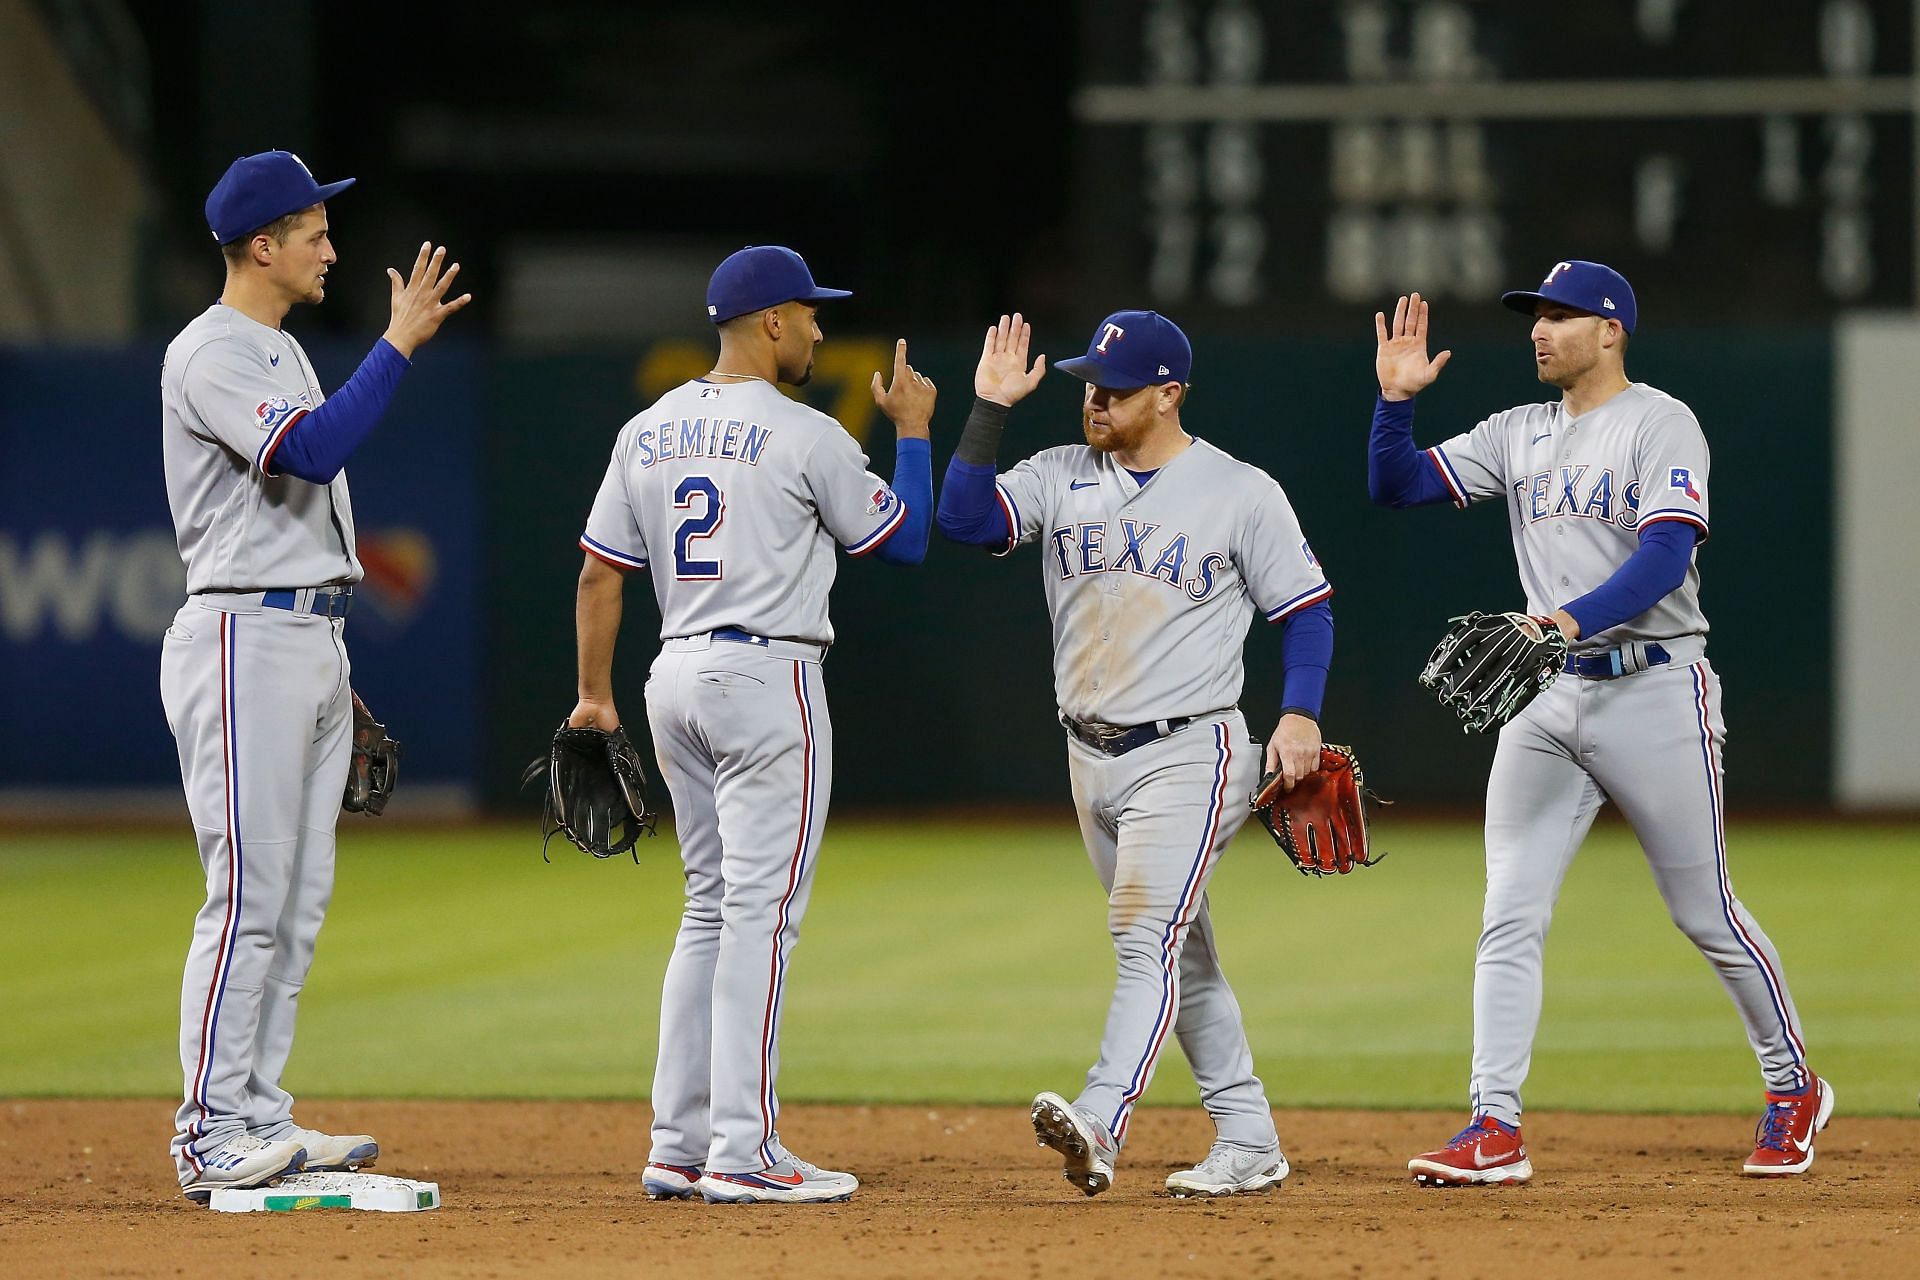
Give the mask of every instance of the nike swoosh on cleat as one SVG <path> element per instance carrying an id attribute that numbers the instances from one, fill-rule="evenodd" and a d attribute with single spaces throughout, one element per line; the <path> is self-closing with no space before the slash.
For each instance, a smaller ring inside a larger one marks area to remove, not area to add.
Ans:
<path id="1" fill-rule="evenodd" d="M 755 1176 L 760 1180 L 782 1186 L 789 1187 L 799 1187 L 804 1181 L 804 1176 L 797 1171 L 787 1176 L 780 1176 L 767 1171 Z"/>
<path id="2" fill-rule="evenodd" d="M 1477 1148 L 1472 1155 L 1476 1168 L 1483 1169 L 1502 1163 L 1510 1162 L 1514 1158 L 1510 1156 L 1499 1157 L 1492 1160 L 1485 1159 L 1481 1151 Z"/>

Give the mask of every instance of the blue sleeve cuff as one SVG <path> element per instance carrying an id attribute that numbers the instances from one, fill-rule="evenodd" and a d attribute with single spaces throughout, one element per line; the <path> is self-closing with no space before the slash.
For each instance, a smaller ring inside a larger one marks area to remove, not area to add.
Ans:
<path id="1" fill-rule="evenodd" d="M 1698 530 L 1682 520 L 1656 522 L 1642 531 L 1639 547 L 1606 581 L 1592 591 L 1561 607 L 1579 624 L 1581 638 L 1589 638 L 1642 615 L 1684 582 Z"/>
<path id="2" fill-rule="evenodd" d="M 906 510 L 903 520 L 873 551 L 878 558 L 892 564 L 908 566 L 921 564 L 925 559 L 932 521 L 931 441 L 917 438 L 904 438 L 896 440 L 896 459 L 892 488 Z"/>
<path id="3" fill-rule="evenodd" d="M 1413 439 L 1414 399 L 1392 402 L 1377 394 L 1368 446 L 1368 490 L 1370 499 L 1377 505 L 1399 508 L 1455 501 L 1453 494 L 1437 471 L 1424 460 Z"/>
<path id="4" fill-rule="evenodd" d="M 277 436 L 264 441 L 259 457 L 260 470 L 267 475 L 286 474 L 317 484 L 331 483 L 382 417 L 410 361 L 382 337 L 376 343 L 348 381 L 316 409 L 291 419 Z"/>
<path id="5" fill-rule="evenodd" d="M 941 491 L 937 520 L 941 533 L 952 541 L 1000 550 L 1008 544 L 1011 534 L 1005 512 L 998 499 L 996 481 L 997 471 L 995 465 L 963 462 L 957 455 L 949 463 Z"/>
<path id="6" fill-rule="evenodd" d="M 1283 706 L 1305 710 L 1316 719 L 1320 717 L 1334 646 L 1334 621 L 1330 602 L 1324 600 L 1303 608 L 1289 616 L 1283 624 L 1282 649 L 1284 673 Z"/>

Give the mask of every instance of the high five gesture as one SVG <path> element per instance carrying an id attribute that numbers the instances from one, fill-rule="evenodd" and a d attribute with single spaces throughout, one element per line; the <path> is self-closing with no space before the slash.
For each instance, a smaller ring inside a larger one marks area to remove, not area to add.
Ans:
<path id="1" fill-rule="evenodd" d="M 1451 357 L 1451 350 L 1443 351 L 1432 360 L 1428 359 L 1429 304 L 1415 292 L 1398 299 L 1390 332 L 1384 313 L 1376 312 L 1376 372 L 1382 395 L 1388 401 L 1406 400 L 1432 384 Z"/>

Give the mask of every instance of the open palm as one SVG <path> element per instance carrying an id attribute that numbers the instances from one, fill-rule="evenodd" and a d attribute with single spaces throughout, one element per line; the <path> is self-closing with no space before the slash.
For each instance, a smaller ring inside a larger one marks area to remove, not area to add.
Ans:
<path id="1" fill-rule="evenodd" d="M 1042 353 L 1028 369 L 1031 327 L 1019 313 L 1001 316 L 996 324 L 987 329 L 981 358 L 975 373 L 975 392 L 983 399 L 1009 407 L 1032 392 L 1046 372 L 1046 357 Z"/>
<path id="2" fill-rule="evenodd" d="M 1376 312 L 1376 373 L 1382 393 L 1390 400 L 1406 399 L 1433 383 L 1453 354 L 1447 349 L 1429 361 L 1428 349 L 1429 304 L 1416 293 L 1398 298 L 1391 329 L 1383 313 Z"/>

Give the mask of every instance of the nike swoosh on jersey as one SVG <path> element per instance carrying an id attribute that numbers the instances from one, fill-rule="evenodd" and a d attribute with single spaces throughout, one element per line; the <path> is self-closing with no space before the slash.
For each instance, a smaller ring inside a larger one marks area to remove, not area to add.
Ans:
<path id="1" fill-rule="evenodd" d="M 1536 437 L 1529 443 L 1533 444 L 1537 444 L 1550 438 L 1551 434 L 1550 432 Z"/>
<path id="2" fill-rule="evenodd" d="M 1097 487 L 1098 481 L 1091 480 L 1075 480 L 1070 482 L 1069 489 L 1075 491 L 1086 488 Z"/>

